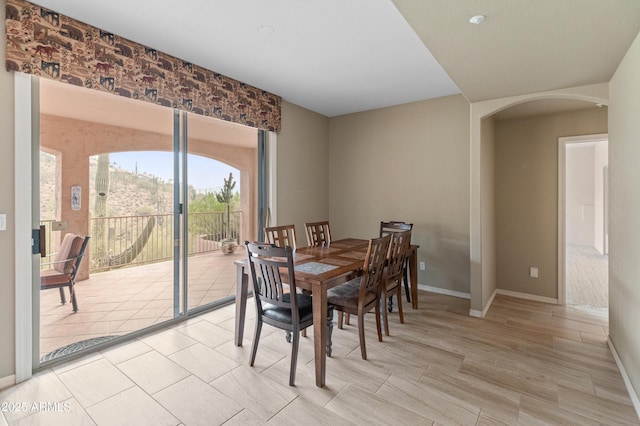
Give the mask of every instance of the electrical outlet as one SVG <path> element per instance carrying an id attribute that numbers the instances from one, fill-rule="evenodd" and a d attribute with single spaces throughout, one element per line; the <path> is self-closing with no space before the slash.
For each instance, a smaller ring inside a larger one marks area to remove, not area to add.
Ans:
<path id="1" fill-rule="evenodd" d="M 424 271 L 426 268 L 425 262 L 423 261 L 421 261 L 419 265 L 421 271 L 422 270 Z"/>
<path id="2" fill-rule="evenodd" d="M 538 274 L 539 272 L 537 267 L 530 267 L 530 277 L 533 278 L 538 278 Z"/>
<path id="3" fill-rule="evenodd" d="M 6 229 L 6 221 L 7 215 L 5 214 L 0 214 L 0 231 L 5 231 Z"/>

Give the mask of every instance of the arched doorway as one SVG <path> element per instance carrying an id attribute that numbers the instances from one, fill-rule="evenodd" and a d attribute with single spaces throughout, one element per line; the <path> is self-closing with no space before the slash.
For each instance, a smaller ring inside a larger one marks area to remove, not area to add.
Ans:
<path id="1" fill-rule="evenodd" d="M 606 105 L 608 101 L 608 87 L 605 83 L 598 85 L 552 91 L 480 102 L 471 105 L 470 166 L 471 184 L 470 221 L 471 305 L 470 315 L 478 317 L 484 317 L 496 293 L 496 271 L 495 232 L 493 228 L 495 221 L 495 199 L 493 191 L 493 174 L 492 155 L 483 141 L 489 141 L 492 137 L 490 116 L 510 107 L 527 102 L 546 99 L 573 99 Z"/>

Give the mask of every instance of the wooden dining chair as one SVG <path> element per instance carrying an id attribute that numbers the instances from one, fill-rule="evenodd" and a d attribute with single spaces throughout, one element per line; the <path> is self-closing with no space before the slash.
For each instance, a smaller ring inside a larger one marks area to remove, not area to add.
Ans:
<path id="1" fill-rule="evenodd" d="M 87 245 L 90 238 L 89 236 L 82 237 L 68 232 L 65 236 L 52 262 L 42 265 L 50 265 L 50 268 L 40 270 L 41 290 L 58 288 L 62 304 L 66 304 L 66 299 L 64 291 L 65 286 L 69 289 L 73 312 L 78 312 L 78 306 L 75 287 L 75 280 L 81 261 L 84 256 Z"/>
<path id="2" fill-rule="evenodd" d="M 384 267 L 391 237 L 388 235 L 384 237 L 370 240 L 364 263 L 362 276 L 332 288 L 327 291 L 327 300 L 338 312 L 338 328 L 343 329 L 343 313 L 358 315 L 358 328 L 362 359 L 367 360 L 364 324 L 364 314 L 374 309 L 379 341 L 382 341 L 382 335 L 380 319 L 380 299 L 384 277 Z"/>
<path id="3" fill-rule="evenodd" d="M 250 359 L 250 366 L 254 365 L 263 322 L 290 333 L 292 340 L 292 349 L 289 385 L 294 387 L 295 379 L 300 330 L 305 329 L 313 324 L 313 309 L 312 296 L 297 293 L 293 260 L 293 251 L 291 246 L 281 247 L 265 243 L 251 243 L 247 241 L 246 244 L 257 314 L 256 317 L 255 330 Z M 281 268 L 287 271 L 288 278 L 286 284 L 281 277 Z"/>
<path id="4" fill-rule="evenodd" d="M 294 251 L 296 250 L 297 246 L 297 240 L 296 236 L 295 225 L 291 224 L 292 225 L 287 225 L 268 227 L 264 227 L 266 241 L 279 247 L 291 246 Z"/>
<path id="5" fill-rule="evenodd" d="M 305 227 L 307 239 L 308 246 L 318 247 L 321 246 L 326 246 L 330 245 L 331 239 L 331 235 L 329 221 L 323 221 L 317 222 L 305 223 Z"/>
<path id="6" fill-rule="evenodd" d="M 380 224 L 380 231 L 379 235 L 382 236 L 399 232 L 410 231 L 412 230 L 413 224 L 399 221 L 391 221 L 387 222 L 381 221 Z M 405 256 L 403 267 L 403 277 L 406 297 L 408 303 L 411 303 L 411 295 L 409 287 L 408 276 L 408 261 Z M 389 309 L 392 309 L 392 299 L 390 299 Z"/>
<path id="7" fill-rule="evenodd" d="M 391 312 L 392 300 L 393 294 L 397 295 L 398 308 L 400 323 L 404 323 L 401 292 L 405 258 L 410 246 L 411 230 L 390 233 L 391 240 L 387 257 L 384 286 L 382 291 L 383 301 L 388 303 L 383 304 L 383 315 L 385 335 L 389 336 L 389 330 L 387 309 L 384 309 L 385 305 L 388 304 L 388 311 Z"/>

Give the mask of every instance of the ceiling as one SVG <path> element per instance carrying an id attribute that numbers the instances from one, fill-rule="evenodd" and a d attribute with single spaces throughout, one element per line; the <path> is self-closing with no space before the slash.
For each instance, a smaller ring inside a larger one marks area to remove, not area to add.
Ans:
<path id="1" fill-rule="evenodd" d="M 329 117 L 355 112 L 461 93 L 471 102 L 609 81 L 640 28 L 640 1 L 636 0 L 319 0 L 182 0 L 156 0 L 152 3 L 117 0 L 97 4 L 84 0 L 33 0 L 34 3 L 281 96 L 285 100 Z M 468 18 L 477 14 L 487 15 L 482 25 L 469 25 Z"/>
<path id="2" fill-rule="evenodd" d="M 129 128 L 154 133 L 169 135 L 173 134 L 173 120 L 172 111 L 165 107 L 153 104 L 94 90 L 87 90 L 81 87 L 46 79 L 40 79 L 40 113 L 45 114 L 59 116 L 124 128 Z M 188 133 L 190 139 L 206 141 L 255 149 L 257 141 L 257 129 L 223 120 L 216 120 L 196 114 L 189 114 L 188 121 Z M 64 104 L 64 108 L 59 107 Z"/>

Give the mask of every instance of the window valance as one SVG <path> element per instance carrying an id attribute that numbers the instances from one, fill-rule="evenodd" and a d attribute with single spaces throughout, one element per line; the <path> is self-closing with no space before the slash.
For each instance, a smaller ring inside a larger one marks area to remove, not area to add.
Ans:
<path id="1" fill-rule="evenodd" d="M 281 98 L 275 95 L 139 44 L 22 0 L 6 0 L 6 70 L 27 73 L 83 87 L 217 118 L 279 133 L 281 120 Z"/>

